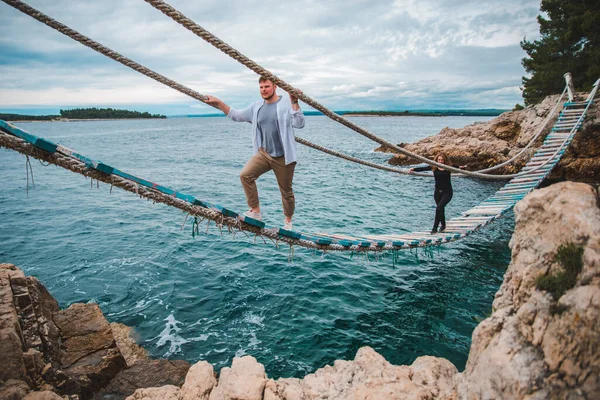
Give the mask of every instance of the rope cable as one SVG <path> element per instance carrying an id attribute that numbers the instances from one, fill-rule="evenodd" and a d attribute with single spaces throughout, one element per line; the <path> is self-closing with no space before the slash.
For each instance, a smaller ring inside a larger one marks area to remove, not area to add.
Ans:
<path id="1" fill-rule="evenodd" d="M 404 149 L 373 134 L 327 108 L 281 79 L 226 43 L 162 0 L 143 0 L 207 42 L 243 65 L 260 75 L 270 80 L 275 84 L 312 107 L 322 112 L 325 116 L 382 145 L 389 147 L 406 156 L 443 169 L 474 177 L 493 180 L 502 180 L 521 176 L 532 172 L 502 175 L 494 175 L 464 170 L 440 163 Z"/>
<path id="2" fill-rule="evenodd" d="M 54 29 L 92 49 L 120 63 L 125 66 L 143 74 L 154 80 L 202 102 L 206 102 L 206 96 L 160 74 L 116 52 L 59 22 L 21 1 L 17 0 L 1 0 L 5 3 L 28 15 Z M 352 157 L 343 154 L 312 143 L 304 139 L 296 137 L 296 141 L 302 144 L 320 151 L 357 163 L 367 166 L 395 173 L 408 174 L 408 170 L 388 167 L 372 163 Z M 431 177 L 431 174 L 412 174 L 422 176 Z"/>
<path id="3" fill-rule="evenodd" d="M 393 149 L 402 154 L 428 164 L 464 175 L 485 179 L 496 180 L 503 180 L 529 174 L 540 168 L 540 166 L 528 171 L 515 174 L 501 175 L 494 175 L 482 173 L 475 171 L 468 171 L 442 164 L 404 149 L 381 138 L 335 113 L 285 82 L 228 45 L 163 1 L 159 0 L 143 0 L 148 3 L 220 50 L 255 72 L 269 79 L 274 83 L 337 122 L 380 144 Z M 92 49 L 128 67 L 189 96 L 205 103 L 206 96 L 182 85 L 100 44 L 48 16 L 19 0 L 1 0 L 5 3 L 30 16 Z M 408 174 L 407 170 L 397 169 L 383 166 L 345 155 L 311 143 L 303 139 L 297 138 L 300 143 L 316 149 L 348 160 L 379 169 L 397 173 Z M 419 174 L 411 173 L 417 175 L 431 177 L 431 174 Z"/>

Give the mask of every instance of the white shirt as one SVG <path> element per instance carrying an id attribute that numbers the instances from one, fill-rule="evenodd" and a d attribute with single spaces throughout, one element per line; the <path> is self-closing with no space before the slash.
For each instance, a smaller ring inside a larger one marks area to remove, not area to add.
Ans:
<path id="1" fill-rule="evenodd" d="M 277 104 L 277 116 L 286 165 L 297 161 L 296 150 L 296 145 L 293 128 L 302 129 L 305 124 L 304 116 L 301 110 L 295 111 L 288 96 L 282 96 L 281 100 Z M 253 144 L 254 153 L 258 152 L 258 140 L 257 119 L 258 111 L 265 101 L 259 99 L 240 111 L 231 107 L 227 116 L 237 122 L 249 122 L 252 124 Z"/>

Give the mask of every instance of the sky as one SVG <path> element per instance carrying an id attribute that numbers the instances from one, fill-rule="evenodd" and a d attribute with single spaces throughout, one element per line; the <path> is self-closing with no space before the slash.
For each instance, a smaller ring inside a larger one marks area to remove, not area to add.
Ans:
<path id="1" fill-rule="evenodd" d="M 520 86 L 525 72 L 520 61 L 525 55 L 519 44 L 524 37 L 530 40 L 539 38 L 539 0 L 345 0 L 341 1 L 315 0 L 278 1 L 266 0 L 169 0 L 171 5 L 219 38 L 310 97 L 333 110 L 386 110 L 511 108 L 522 101 Z M 0 1 L 0 113 L 57 114 L 60 109 L 79 107 L 113 107 L 171 115 L 208 114 L 217 110 L 163 85 L 92 50 Z M 27 4 L 127 57 L 200 93 L 217 96 L 233 107 L 244 107 L 259 97 L 257 75 L 141 0 L 28 0 Z"/>

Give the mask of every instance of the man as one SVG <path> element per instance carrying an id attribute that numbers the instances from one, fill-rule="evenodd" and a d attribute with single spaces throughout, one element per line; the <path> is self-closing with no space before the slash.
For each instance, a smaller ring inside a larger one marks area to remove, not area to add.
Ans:
<path id="1" fill-rule="evenodd" d="M 207 96 L 206 103 L 219 109 L 235 122 L 250 122 L 252 126 L 254 155 L 246 164 L 239 175 L 250 209 L 244 215 L 258 220 L 262 220 L 256 180 L 264 173 L 273 170 L 277 180 L 281 194 L 285 219 L 283 229 L 292 230 L 292 219 L 295 208 L 295 199 L 292 187 L 293 176 L 296 164 L 296 145 L 293 128 L 303 129 L 305 123 L 304 116 L 299 106 L 297 97 L 290 94 L 288 99 L 278 95 L 276 91 L 276 85 L 267 78 L 259 77 L 259 87 L 262 100 L 258 100 L 242 110 L 237 110 L 232 108 L 219 99 L 213 96 Z"/>

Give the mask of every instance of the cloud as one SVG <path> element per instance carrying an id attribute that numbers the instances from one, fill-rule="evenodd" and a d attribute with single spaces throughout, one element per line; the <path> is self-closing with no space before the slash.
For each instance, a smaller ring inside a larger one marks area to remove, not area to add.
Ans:
<path id="1" fill-rule="evenodd" d="M 484 3 L 462 0 L 407 0 L 367 2 L 362 0 L 281 2 L 272 0 L 226 1 L 202 0 L 173 0 L 173 6 L 227 43 L 329 108 L 338 109 L 394 107 L 401 109 L 418 107 L 488 107 L 508 108 L 521 101 L 519 87 L 524 71 L 519 62 L 524 54 L 519 45 L 520 39 L 536 37 L 539 0 L 492 0 Z M 0 7 L 0 107 L 9 108 L 21 105 L 82 104 L 180 104 L 199 105 L 195 101 L 130 70 L 2 3 Z M 104 1 L 30 0 L 29 4 L 85 35 L 161 74 L 204 94 L 216 94 L 234 107 L 243 106 L 257 97 L 256 74 L 140 0 Z"/>

